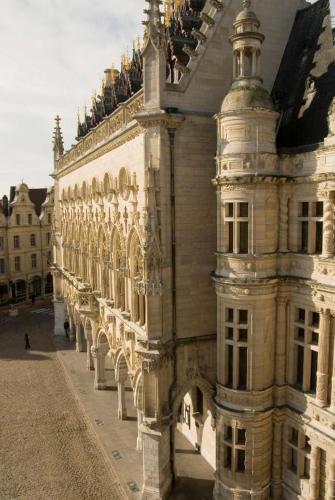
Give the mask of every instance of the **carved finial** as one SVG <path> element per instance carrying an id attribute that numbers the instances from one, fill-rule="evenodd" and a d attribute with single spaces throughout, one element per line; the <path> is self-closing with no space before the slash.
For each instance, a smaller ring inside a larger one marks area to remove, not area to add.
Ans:
<path id="1" fill-rule="evenodd" d="M 147 20 L 142 23 L 147 27 L 147 32 L 148 36 L 155 45 L 159 43 L 162 32 L 162 27 L 161 18 L 162 14 L 160 8 L 161 3 L 162 5 L 162 0 L 146 0 L 149 5 L 148 9 L 145 9 L 144 12 L 147 16 Z"/>
<path id="2" fill-rule="evenodd" d="M 64 151 L 64 146 L 61 128 L 60 123 L 61 119 L 58 114 L 55 119 L 56 124 L 54 130 L 53 139 L 53 143 L 54 159 L 57 160 L 63 155 Z"/>
<path id="3" fill-rule="evenodd" d="M 250 9 L 251 5 L 251 0 L 242 0 L 242 4 L 244 9 Z"/>

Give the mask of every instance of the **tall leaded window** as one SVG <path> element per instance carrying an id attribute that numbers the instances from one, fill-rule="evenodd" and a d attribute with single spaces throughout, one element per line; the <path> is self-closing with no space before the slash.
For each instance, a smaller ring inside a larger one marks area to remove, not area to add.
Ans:
<path id="1" fill-rule="evenodd" d="M 225 354 L 226 376 L 225 385 L 234 389 L 246 390 L 248 382 L 248 352 L 249 322 L 249 312 L 245 309 L 236 309 L 227 307 L 225 310 L 225 321 L 224 325 L 225 333 Z"/>
<path id="2" fill-rule="evenodd" d="M 290 471 L 294 474 L 301 478 L 309 479 L 310 475 L 310 453 L 311 449 L 309 439 L 303 432 L 298 430 L 295 428 L 290 426 L 288 429 L 287 452 L 287 466 Z"/>
<path id="3" fill-rule="evenodd" d="M 28 214 L 28 224 L 31 225 L 32 225 L 32 214 Z"/>
<path id="4" fill-rule="evenodd" d="M 227 202 L 225 205 L 224 215 L 225 221 L 224 227 L 225 235 L 225 250 L 227 253 L 242 254 L 249 254 L 249 204 L 246 202 Z"/>
<path id="5" fill-rule="evenodd" d="M 246 455 L 246 429 L 241 429 L 227 425 L 225 425 L 224 430 L 224 467 L 232 472 L 244 473 L 246 469 L 245 461 Z"/>
<path id="6" fill-rule="evenodd" d="M 18 235 L 14 235 L 13 239 L 13 243 L 14 249 L 19 249 L 20 247 L 20 237 Z"/>
<path id="7" fill-rule="evenodd" d="M 294 333 L 294 368 L 295 372 L 294 377 L 294 383 L 302 391 L 315 393 L 316 389 L 317 377 L 318 351 L 319 341 L 319 329 L 320 315 L 316 312 L 302 308 L 296 308 L 295 312 Z"/>
<path id="8" fill-rule="evenodd" d="M 31 265 L 32 269 L 35 269 L 37 266 L 37 256 L 36 254 L 32 254 L 31 257 Z"/>
<path id="9" fill-rule="evenodd" d="M 21 270 L 21 260 L 20 256 L 16 256 L 14 259 L 14 268 L 16 272 L 22 271 Z"/>
<path id="10" fill-rule="evenodd" d="M 298 251 L 302 253 L 311 254 L 322 254 L 323 228 L 323 202 L 301 202 L 299 205 L 298 219 L 299 225 L 299 230 Z"/>
<path id="11" fill-rule="evenodd" d="M 0 261 L 0 274 L 4 274 L 5 272 L 5 259 L 1 258 Z"/>
<path id="12" fill-rule="evenodd" d="M 35 247 L 36 245 L 36 236 L 35 234 L 31 234 L 30 237 L 30 243 L 31 247 Z"/>
<path id="13" fill-rule="evenodd" d="M 16 214 L 16 224 L 19 225 L 21 224 L 21 218 L 20 214 Z"/>
<path id="14" fill-rule="evenodd" d="M 4 237 L 2 236 L 0 236 L 0 251 L 3 251 L 4 249 Z"/>

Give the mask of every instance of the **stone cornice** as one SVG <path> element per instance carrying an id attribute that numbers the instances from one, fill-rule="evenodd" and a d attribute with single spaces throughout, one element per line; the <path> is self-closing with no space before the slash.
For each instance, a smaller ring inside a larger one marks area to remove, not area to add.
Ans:
<path id="1" fill-rule="evenodd" d="M 143 90 L 141 90 L 125 103 L 121 104 L 115 111 L 85 137 L 61 157 L 56 163 L 56 168 L 52 176 L 57 179 L 63 175 L 78 168 L 84 164 L 103 155 L 130 140 L 129 134 L 137 136 L 141 133 L 141 129 L 133 118 L 143 107 L 144 101 Z"/>

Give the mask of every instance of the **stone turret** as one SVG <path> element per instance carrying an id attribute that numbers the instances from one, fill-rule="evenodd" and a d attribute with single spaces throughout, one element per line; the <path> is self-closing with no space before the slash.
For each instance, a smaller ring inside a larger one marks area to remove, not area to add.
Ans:
<path id="1" fill-rule="evenodd" d="M 61 118 L 57 115 L 55 119 L 56 125 L 54 129 L 53 140 L 54 161 L 56 162 L 64 153 L 64 146 L 62 133 L 60 125 Z"/>
<path id="2" fill-rule="evenodd" d="M 233 83 L 221 106 L 221 110 L 217 117 L 220 124 L 218 142 L 219 173 L 227 175 L 263 173 L 274 173 L 276 169 L 276 163 L 275 158 L 261 158 L 262 154 L 269 155 L 276 154 L 276 126 L 278 115 L 275 111 L 270 95 L 263 86 L 261 75 L 261 50 L 265 35 L 259 32 L 260 23 L 255 13 L 251 10 L 250 0 L 243 0 L 243 9 L 238 15 L 234 24 L 235 33 L 229 38 L 233 48 Z"/>
<path id="3" fill-rule="evenodd" d="M 278 115 L 274 110 L 270 96 L 263 86 L 260 69 L 261 47 L 265 37 L 259 32 L 260 23 L 248 0 L 243 0 L 243 9 L 238 15 L 234 23 L 235 32 L 230 39 L 233 50 L 233 83 L 217 116 L 218 125 L 217 175 L 214 182 L 217 187 L 218 211 L 218 236 L 217 267 L 214 278 L 218 300 L 219 318 L 218 322 L 217 417 L 218 466 L 214 496 L 216 500 L 241 498 L 259 500 L 270 498 L 272 447 L 272 414 L 269 408 L 273 406 L 272 393 L 274 356 L 276 304 L 276 289 L 272 278 L 276 273 L 276 254 L 278 246 L 278 179 L 276 145 L 276 123 Z"/>

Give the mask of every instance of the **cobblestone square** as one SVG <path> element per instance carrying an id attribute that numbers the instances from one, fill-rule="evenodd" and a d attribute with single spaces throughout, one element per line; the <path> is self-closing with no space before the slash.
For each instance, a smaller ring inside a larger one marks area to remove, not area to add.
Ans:
<path id="1" fill-rule="evenodd" d="M 0 499 L 5 500 L 19 499 L 26 500 L 78 500 L 123 498 L 122 490 L 102 457 L 83 415 L 80 411 L 69 389 L 49 332 L 52 332 L 53 318 L 51 304 L 21 311 L 16 319 L 0 314 L 0 400 Z M 24 335 L 27 331 L 30 337 L 31 351 L 26 352 L 24 348 Z"/>

